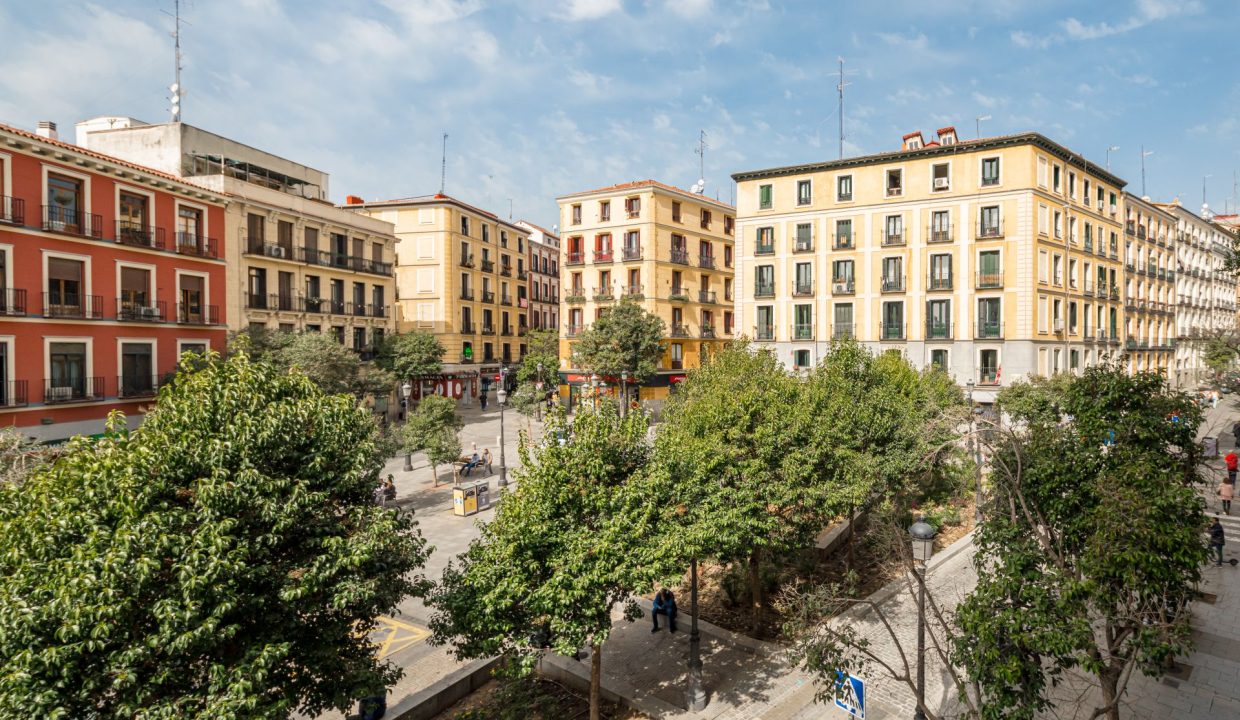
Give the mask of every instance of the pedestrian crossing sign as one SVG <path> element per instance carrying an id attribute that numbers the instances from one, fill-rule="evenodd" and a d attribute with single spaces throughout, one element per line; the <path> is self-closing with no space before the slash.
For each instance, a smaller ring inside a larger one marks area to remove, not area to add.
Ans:
<path id="1" fill-rule="evenodd" d="M 865 699 L 864 682 L 861 678 L 852 676 L 841 670 L 837 670 L 836 674 L 835 693 L 834 703 L 836 707 L 842 709 L 860 720 L 865 720 Z"/>

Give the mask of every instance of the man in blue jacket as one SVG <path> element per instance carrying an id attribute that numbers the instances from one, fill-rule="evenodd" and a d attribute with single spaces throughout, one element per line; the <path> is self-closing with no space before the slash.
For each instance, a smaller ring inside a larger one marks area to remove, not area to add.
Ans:
<path id="1" fill-rule="evenodd" d="M 659 631 L 658 620 L 659 614 L 663 614 L 668 617 L 669 632 L 676 633 L 676 616 L 677 610 L 674 595 L 668 588 L 662 588 L 656 595 L 652 603 L 653 633 Z"/>

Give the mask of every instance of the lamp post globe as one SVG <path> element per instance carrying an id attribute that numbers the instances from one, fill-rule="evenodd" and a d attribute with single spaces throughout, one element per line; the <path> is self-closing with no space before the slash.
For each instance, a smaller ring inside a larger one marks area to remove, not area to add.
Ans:
<path id="1" fill-rule="evenodd" d="M 915 562 L 914 572 L 918 581 L 918 605 L 917 664 L 916 700 L 917 704 L 913 720 L 927 720 L 924 712 L 925 698 L 925 580 L 926 566 L 933 552 L 933 542 L 936 535 L 936 529 L 925 521 L 925 517 L 920 517 L 909 529 L 913 558 Z"/>
<path id="2" fill-rule="evenodd" d="M 400 387 L 400 392 L 405 404 L 405 422 L 408 423 L 409 408 L 408 403 L 412 393 L 412 385 L 407 379 Z M 403 470 L 408 472 L 413 470 L 410 452 L 405 452 Z"/>

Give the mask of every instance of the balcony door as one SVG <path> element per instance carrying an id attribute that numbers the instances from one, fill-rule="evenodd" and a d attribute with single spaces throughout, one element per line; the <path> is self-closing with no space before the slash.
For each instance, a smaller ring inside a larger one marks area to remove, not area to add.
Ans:
<path id="1" fill-rule="evenodd" d="M 127 343 L 122 343 L 120 390 L 121 396 L 132 396 L 153 393 L 155 385 L 154 370 L 152 355 L 152 347 L 150 343 Z"/>
<path id="2" fill-rule="evenodd" d="M 50 378 L 48 378 L 48 400 L 67 400 L 86 397 L 89 390 L 87 386 L 87 345 L 83 342 L 51 342 L 49 346 L 49 358 Z"/>
<path id="3" fill-rule="evenodd" d="M 60 175 L 49 173 L 47 177 L 47 211 L 49 224 L 54 229 L 78 233 L 82 233 L 83 185 L 80 180 Z"/>
<path id="4" fill-rule="evenodd" d="M 118 228 L 118 235 L 122 241 L 129 241 L 146 242 L 145 234 L 149 227 L 148 210 L 148 197 L 139 194 L 121 191 L 119 195 Z"/>
<path id="5" fill-rule="evenodd" d="M 154 305 L 150 296 L 151 274 L 149 270 L 143 268 L 121 267 L 121 309 L 123 317 L 132 317 L 140 315 L 147 309 Z"/>
<path id="6" fill-rule="evenodd" d="M 179 278 L 179 321 L 200 324 L 204 321 L 204 314 L 205 281 L 202 277 L 185 275 Z"/>
<path id="7" fill-rule="evenodd" d="M 54 317 L 83 317 L 85 309 L 84 284 L 85 267 L 82 261 L 54 257 L 48 259 L 48 275 L 47 314 Z"/>

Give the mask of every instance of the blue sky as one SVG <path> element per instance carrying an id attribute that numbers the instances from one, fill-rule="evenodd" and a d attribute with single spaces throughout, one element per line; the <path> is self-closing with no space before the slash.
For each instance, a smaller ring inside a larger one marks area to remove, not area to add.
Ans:
<path id="1" fill-rule="evenodd" d="M 556 221 L 556 195 L 649 176 L 686 187 L 698 178 L 697 136 L 707 131 L 706 192 L 731 200 L 730 172 L 837 157 L 836 58 L 847 60 L 846 155 L 895 149 L 903 133 L 953 124 L 969 139 L 981 114 L 983 136 L 1035 129 L 1100 163 L 1112 145 L 1112 169 L 1140 192 L 1140 146 L 1147 146 L 1147 194 L 1199 207 L 1203 174 L 1212 208 L 1231 202 L 1233 172 L 1240 170 L 1240 1 L 1116 0 L 1095 3 L 1003 0 L 804 2 L 769 0 L 184 0 L 185 121 L 328 171 L 334 201 L 352 193 L 373 199 L 435 192 L 439 187 L 441 134 L 448 132 L 447 192 L 506 216 L 511 198 L 514 214 L 549 226 Z M 70 138 L 74 121 L 105 113 L 163 122 L 172 75 L 171 0 L 112 0 L 98 4 L 58 1 L 0 3 L 0 122 L 33 129 L 39 119 L 55 119 Z"/>

